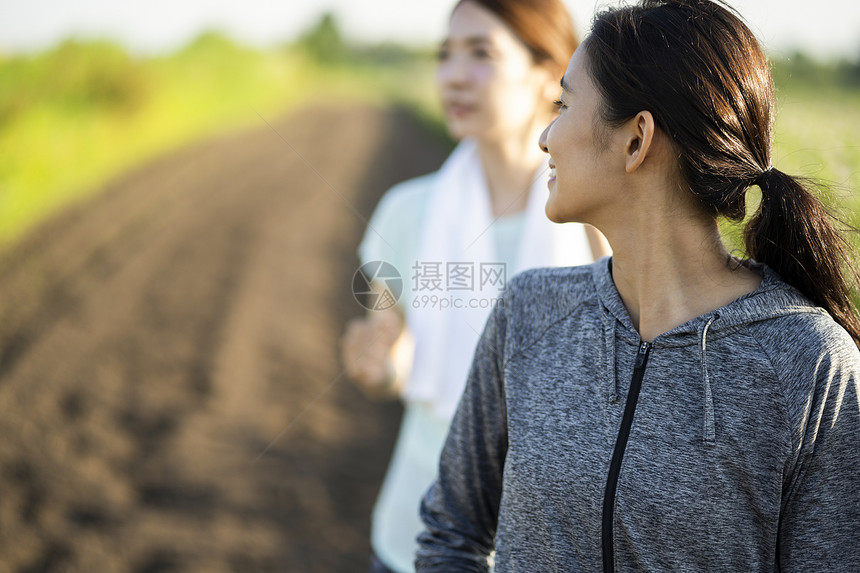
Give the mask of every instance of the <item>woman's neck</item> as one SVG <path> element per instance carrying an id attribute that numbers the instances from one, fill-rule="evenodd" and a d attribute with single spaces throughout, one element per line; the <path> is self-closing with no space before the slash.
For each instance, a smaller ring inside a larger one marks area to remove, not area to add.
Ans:
<path id="1" fill-rule="evenodd" d="M 522 137 L 513 137 L 502 140 L 479 140 L 478 145 L 481 162 L 488 186 L 493 216 L 501 216 L 514 214 L 524 210 L 528 202 L 529 192 L 540 165 L 546 161 L 546 157 L 536 144 L 541 130 L 535 127 Z"/>
<path id="2" fill-rule="evenodd" d="M 684 217 L 684 209 L 668 208 L 664 205 L 662 209 L 636 206 L 630 210 L 630 216 L 612 226 L 608 236 L 613 249 L 613 280 L 634 324 L 643 340 L 651 340 L 661 334 L 694 318 L 725 305 L 759 287 L 761 276 L 732 261 L 722 244 L 716 222 L 704 215 Z"/>

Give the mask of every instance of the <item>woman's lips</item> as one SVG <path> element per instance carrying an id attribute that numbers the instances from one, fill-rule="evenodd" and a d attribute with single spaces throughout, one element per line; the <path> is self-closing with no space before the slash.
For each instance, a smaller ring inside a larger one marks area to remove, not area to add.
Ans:
<path id="1" fill-rule="evenodd" d="M 450 103 L 446 105 L 446 111 L 448 116 L 455 118 L 462 118 L 474 112 L 475 108 L 474 106 L 465 104 L 457 103 Z"/>

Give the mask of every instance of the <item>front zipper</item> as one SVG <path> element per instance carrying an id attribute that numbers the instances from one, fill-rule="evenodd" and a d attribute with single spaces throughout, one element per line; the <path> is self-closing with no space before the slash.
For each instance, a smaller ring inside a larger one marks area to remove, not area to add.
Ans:
<path id="1" fill-rule="evenodd" d="M 607 573 L 614 573 L 614 548 L 613 533 L 614 511 L 617 484 L 624 453 L 628 439 L 651 346 L 649 342 L 641 342 L 636 356 L 632 378 L 625 405 L 625 409 L 613 452 L 605 489 L 602 516 L 602 537 L 603 571 Z"/>

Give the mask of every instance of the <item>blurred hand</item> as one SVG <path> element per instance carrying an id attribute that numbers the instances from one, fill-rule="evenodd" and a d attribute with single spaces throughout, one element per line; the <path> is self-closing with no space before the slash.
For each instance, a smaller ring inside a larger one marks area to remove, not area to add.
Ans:
<path id="1" fill-rule="evenodd" d="M 396 390 L 394 383 L 395 375 L 391 354 L 392 349 L 403 331 L 403 321 L 396 311 L 371 312 L 368 316 L 349 321 L 341 341 L 341 355 L 347 374 L 367 392 L 373 395 L 393 395 Z"/>

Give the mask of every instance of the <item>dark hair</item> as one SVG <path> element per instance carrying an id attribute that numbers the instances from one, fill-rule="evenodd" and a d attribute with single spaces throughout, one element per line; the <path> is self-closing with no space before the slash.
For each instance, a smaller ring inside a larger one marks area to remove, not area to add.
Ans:
<path id="1" fill-rule="evenodd" d="M 732 9 L 710 0 L 641 0 L 637 6 L 611 9 L 597 15 L 584 45 L 588 72 L 602 97 L 601 117 L 610 127 L 619 125 L 642 111 L 650 111 L 656 124 L 672 139 L 678 159 L 682 184 L 689 189 L 708 213 L 740 222 L 745 214 L 747 188 L 759 185 L 763 196 L 758 210 L 746 226 L 744 237 L 748 257 L 768 265 L 812 301 L 826 309 L 860 346 L 860 324 L 851 297 L 851 288 L 858 275 L 851 261 L 855 249 L 839 233 L 822 203 L 797 179 L 770 166 L 774 114 L 774 90 L 767 59 L 752 32 Z"/>
<path id="2" fill-rule="evenodd" d="M 464 3 L 471 2 L 493 13 L 507 24 L 530 51 L 536 64 L 547 66 L 553 74 L 561 78 L 573 53 L 579 45 L 579 39 L 570 14 L 561 0 L 460 0 L 454 9 Z"/>

